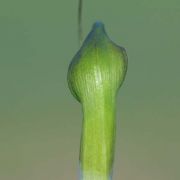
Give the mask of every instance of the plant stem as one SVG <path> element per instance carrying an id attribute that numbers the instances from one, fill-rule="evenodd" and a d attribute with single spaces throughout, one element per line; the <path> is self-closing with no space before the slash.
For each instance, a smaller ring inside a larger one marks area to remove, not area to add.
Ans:
<path id="1" fill-rule="evenodd" d="M 95 94 L 91 94 L 88 98 L 83 101 L 83 109 L 84 117 L 83 124 L 81 141 L 80 156 L 80 163 L 82 179 L 85 180 L 110 180 L 111 176 L 112 168 L 114 153 L 115 131 L 115 97 L 110 93 L 105 93 L 101 90 Z"/>

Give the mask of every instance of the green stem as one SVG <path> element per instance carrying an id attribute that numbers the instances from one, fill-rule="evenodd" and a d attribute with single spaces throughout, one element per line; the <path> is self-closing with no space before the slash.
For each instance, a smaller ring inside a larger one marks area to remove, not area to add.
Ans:
<path id="1" fill-rule="evenodd" d="M 80 159 L 80 163 L 82 178 L 84 180 L 110 180 L 111 178 L 112 167 L 114 154 L 115 132 L 115 97 L 112 97 L 112 94 L 105 94 L 101 91 L 93 96 L 88 96 L 88 98 L 83 101 L 83 110 L 84 116 L 82 134 L 81 140 Z"/>

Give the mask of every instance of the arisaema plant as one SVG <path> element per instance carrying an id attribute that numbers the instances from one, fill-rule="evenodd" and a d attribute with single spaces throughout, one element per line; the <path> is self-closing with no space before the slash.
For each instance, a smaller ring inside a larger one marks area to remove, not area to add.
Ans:
<path id="1" fill-rule="evenodd" d="M 71 92 L 76 99 L 81 103 L 83 112 L 83 121 L 81 137 L 80 152 L 79 159 L 81 175 L 80 180 L 108 180 L 112 179 L 112 173 L 114 156 L 116 129 L 116 99 L 118 91 L 124 80 L 127 69 L 127 57 L 125 49 L 115 44 L 108 36 L 105 30 L 104 24 L 101 22 L 95 22 L 90 32 L 85 39 L 80 48 L 70 63 L 68 71 L 68 84 Z M 79 32 L 81 33 L 81 27 Z M 81 6 L 81 0 L 80 1 Z"/>

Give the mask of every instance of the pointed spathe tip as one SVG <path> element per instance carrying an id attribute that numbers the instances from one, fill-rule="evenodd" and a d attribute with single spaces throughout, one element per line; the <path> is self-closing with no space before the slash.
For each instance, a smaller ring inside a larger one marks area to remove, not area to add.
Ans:
<path id="1" fill-rule="evenodd" d="M 96 28 L 104 29 L 104 23 L 100 21 L 96 21 L 93 25 L 93 29 Z"/>
<path id="2" fill-rule="evenodd" d="M 94 31 L 101 32 L 105 32 L 104 22 L 103 24 L 101 21 L 97 21 L 93 24 L 92 29 Z"/>

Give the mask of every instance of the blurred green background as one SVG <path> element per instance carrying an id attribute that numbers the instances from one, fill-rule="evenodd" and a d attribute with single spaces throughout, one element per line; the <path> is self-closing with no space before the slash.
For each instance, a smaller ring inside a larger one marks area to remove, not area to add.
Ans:
<path id="1" fill-rule="evenodd" d="M 72 96 L 67 86 L 66 76 L 69 63 L 78 49 L 77 28 L 77 1 L 55 0 L 0 0 L 0 7 L 0 180 L 78 180 L 78 165 L 79 147 L 82 118 L 81 106 Z M 94 21 L 101 20 L 105 23 L 106 30 L 114 42 L 126 48 L 129 59 L 129 67 L 125 82 L 118 95 L 117 122 L 117 139 L 114 169 L 114 180 L 180 180 L 180 174 L 180 20 L 180 1 L 176 0 L 116 0 L 112 1 L 106 0 L 94 0 L 88 1 L 84 0 L 83 20 L 84 26 L 84 34 L 88 33 Z"/>

